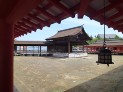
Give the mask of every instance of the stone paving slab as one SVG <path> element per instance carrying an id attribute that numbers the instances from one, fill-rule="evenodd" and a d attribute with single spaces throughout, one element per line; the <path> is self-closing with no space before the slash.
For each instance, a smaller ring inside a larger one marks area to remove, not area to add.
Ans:
<path id="1" fill-rule="evenodd" d="M 14 65 L 14 73 L 15 87 L 17 91 L 14 92 L 123 92 L 123 67 L 123 56 L 119 56 L 117 55 L 113 56 L 113 60 L 115 64 L 111 65 L 108 68 L 107 65 L 98 65 L 95 63 L 97 60 L 97 55 L 89 55 L 88 57 L 78 58 L 63 58 L 43 57 L 34 57 L 28 56 L 30 57 L 20 56 L 15 56 L 14 59 L 15 60 Z"/>

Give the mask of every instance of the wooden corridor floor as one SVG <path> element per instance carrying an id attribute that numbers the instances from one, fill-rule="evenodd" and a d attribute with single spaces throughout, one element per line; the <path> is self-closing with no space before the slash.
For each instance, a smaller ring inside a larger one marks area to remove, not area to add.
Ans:
<path id="1" fill-rule="evenodd" d="M 14 59 L 14 79 L 15 83 L 14 84 L 15 88 L 15 92 L 123 92 L 123 67 L 123 56 L 119 56 L 117 55 L 113 56 L 113 62 L 116 64 L 110 65 L 108 68 L 107 65 L 98 65 L 95 63 L 97 60 L 97 55 L 88 55 L 88 57 L 78 58 L 63 58 L 43 57 L 34 57 L 28 56 L 30 57 L 19 56 L 15 56 Z"/>

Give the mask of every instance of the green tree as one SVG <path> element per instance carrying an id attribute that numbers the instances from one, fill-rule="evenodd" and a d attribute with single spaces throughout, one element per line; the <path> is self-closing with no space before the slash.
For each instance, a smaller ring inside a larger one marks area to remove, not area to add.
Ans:
<path id="1" fill-rule="evenodd" d="M 120 37 L 117 35 L 116 34 L 115 39 L 121 39 L 121 37 Z"/>
<path id="2" fill-rule="evenodd" d="M 90 35 L 91 40 L 88 40 L 87 43 L 90 44 L 91 44 L 97 41 L 98 39 L 95 35 L 95 38 L 94 38 L 91 36 Z"/>

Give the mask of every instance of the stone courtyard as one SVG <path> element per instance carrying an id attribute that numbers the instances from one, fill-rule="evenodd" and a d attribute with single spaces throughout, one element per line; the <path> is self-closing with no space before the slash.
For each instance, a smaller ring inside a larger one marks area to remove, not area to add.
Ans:
<path id="1" fill-rule="evenodd" d="M 106 65 L 98 65 L 95 63 L 97 60 L 97 55 L 88 55 L 88 57 L 76 58 L 64 58 L 44 57 L 36 57 L 27 56 L 29 57 L 21 56 L 15 56 L 14 59 L 14 86 L 15 92 L 123 92 L 123 56 L 118 55 L 114 55 L 113 58 L 113 62 L 116 63 L 109 66 L 109 67 Z"/>

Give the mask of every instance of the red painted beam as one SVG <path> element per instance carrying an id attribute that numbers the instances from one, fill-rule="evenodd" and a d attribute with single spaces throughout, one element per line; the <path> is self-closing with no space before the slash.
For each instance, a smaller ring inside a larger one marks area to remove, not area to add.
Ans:
<path id="1" fill-rule="evenodd" d="M 14 33 L 14 38 L 19 37 L 21 34 L 17 32 Z"/>
<path id="2" fill-rule="evenodd" d="M 16 24 L 15 27 L 16 27 L 25 31 L 29 29 L 22 27 L 21 26 Z"/>
<path id="3" fill-rule="evenodd" d="M 35 20 L 41 22 L 39 23 L 43 23 L 44 27 L 45 26 L 51 27 L 50 26 L 52 23 L 50 20 L 44 21 L 37 17 L 35 16 L 38 16 L 38 13 L 37 13 L 33 15 L 32 14 L 28 14 L 29 16 L 27 17 L 31 17 Z M 47 5 L 42 8 L 42 10 L 46 10 L 45 11 L 53 6 L 51 5 L 53 4 L 49 3 Z"/>
<path id="4" fill-rule="evenodd" d="M 20 36 L 26 34 L 27 34 L 27 32 L 21 29 L 15 28 L 14 28 L 17 32 L 18 30 L 18 34 L 20 31 Z"/>
<path id="5" fill-rule="evenodd" d="M 83 18 L 84 15 L 87 9 L 89 4 L 89 0 L 80 0 L 80 5 L 78 13 L 78 18 Z"/>
<path id="6" fill-rule="evenodd" d="M 123 25 L 120 25 L 113 27 L 118 30 L 119 30 L 123 29 Z"/>
<path id="7" fill-rule="evenodd" d="M 15 38 L 19 37 L 19 35 L 14 35 L 14 39 Z"/>
<path id="8" fill-rule="evenodd" d="M 43 8 L 37 7 L 36 10 L 37 10 L 37 14 L 42 14 L 49 18 L 51 20 L 55 22 L 56 22 L 60 23 L 58 18 L 57 17 L 50 14 L 42 9 Z"/>
<path id="9" fill-rule="evenodd" d="M 21 19 L 26 15 L 33 9 L 37 7 L 39 3 L 43 2 L 45 0 L 18 0 L 18 2 L 14 8 L 11 12 L 6 19 L 7 21 L 7 22 L 11 24 L 12 23 L 14 23 Z"/>
<path id="10" fill-rule="evenodd" d="M 50 22 L 49 24 L 47 20 L 47 22 L 42 20 L 37 17 L 35 16 L 37 15 L 28 14 L 28 17 L 32 18 L 37 21 L 40 22 L 40 26 L 42 27 L 45 26 L 49 26 L 50 24 Z"/>
<path id="11" fill-rule="evenodd" d="M 115 29 L 119 28 L 120 27 L 119 24 L 122 23 L 123 19 L 119 20 L 115 22 L 112 21 L 112 19 L 115 19 L 121 16 L 122 16 L 123 13 L 121 12 L 123 12 L 121 8 L 118 8 L 118 11 L 120 11 L 116 14 L 108 18 L 106 18 L 105 23 L 107 24 L 111 24 L 109 25 Z M 103 18 L 99 18 L 102 19 L 99 21 L 104 21 L 104 19 Z"/>
<path id="12" fill-rule="evenodd" d="M 37 29 L 34 28 L 29 26 L 22 22 L 21 22 L 16 23 L 19 24 L 21 26 L 25 27 L 30 30 L 34 30 L 33 31 Z"/>
<path id="13" fill-rule="evenodd" d="M 115 19 L 121 16 L 122 16 L 123 13 L 122 12 L 118 12 L 118 13 L 108 18 L 109 19 L 105 22 L 109 22 L 113 19 Z"/>
<path id="14" fill-rule="evenodd" d="M 113 27 L 116 29 L 120 29 L 119 28 L 123 27 L 123 25 L 118 25 Z"/>
<path id="15" fill-rule="evenodd" d="M 109 20 L 110 17 L 106 19 L 105 24 L 108 25 L 108 27 L 113 27 L 116 26 L 120 24 L 117 24 L 118 23 L 118 21 L 116 23 L 111 20 Z M 78 4 L 78 5 L 76 5 L 75 7 L 71 8 L 71 11 L 79 10 L 79 7 L 80 5 Z M 104 24 L 104 20 L 103 20 L 104 19 L 103 16 L 100 16 L 99 20 L 100 19 L 99 21 L 101 24 Z M 93 12 L 97 12 L 89 6 L 88 6 L 89 8 L 86 10 L 93 13 Z M 88 16 L 92 19 L 91 15 Z M 121 23 L 123 20 L 119 21 Z M 118 9 L 120 11 L 120 9 Z M 77 11 L 78 12 L 78 11 Z M 118 15 L 117 15 L 118 16 Z M 108 20 L 109 20 L 109 21 Z M 117 28 L 116 29 L 117 29 Z"/>
<path id="16" fill-rule="evenodd" d="M 22 35 L 24 33 L 25 33 L 27 32 L 19 28 L 16 27 L 13 29 Z"/>
<path id="17" fill-rule="evenodd" d="M 76 5 L 69 10 L 72 12 L 76 12 L 74 11 L 79 12 L 80 7 L 80 3 Z M 88 6 L 87 11 L 91 13 L 89 14 L 94 14 L 92 13 L 96 12 L 92 7 Z M 85 15 L 87 16 L 91 17 L 89 18 L 92 19 L 91 15 Z"/>
<path id="18" fill-rule="evenodd" d="M 15 32 L 14 35 L 21 35 L 19 33 L 14 31 Z"/>
<path id="19" fill-rule="evenodd" d="M 40 24 L 36 24 L 32 22 L 31 22 L 29 18 L 27 19 L 23 18 L 22 21 L 30 25 L 34 28 L 35 28 L 39 29 L 37 28 L 42 29 L 41 25 Z M 34 31 L 36 31 L 35 29 Z"/>
<path id="20" fill-rule="evenodd" d="M 122 16 L 123 15 L 122 11 L 123 12 L 122 8 L 120 7 L 115 8 L 118 10 L 118 13 L 115 14 L 107 18 L 109 19 L 105 21 L 108 22 L 109 22 L 113 19 L 115 19 Z"/>
<path id="21" fill-rule="evenodd" d="M 28 34 L 26 33 L 31 33 L 31 31 L 29 32 L 26 31 L 18 28 L 14 28 L 17 30 L 15 31 L 21 31 L 22 32 L 21 35 Z"/>
<path id="22" fill-rule="evenodd" d="M 14 33 L 14 35 L 19 35 L 19 33 Z M 15 32 L 15 31 L 14 30 L 14 32 Z"/>
<path id="23" fill-rule="evenodd" d="M 121 29 L 118 27 L 121 27 L 121 25 L 116 24 L 118 25 L 113 25 L 117 23 L 114 23 L 116 22 L 110 21 L 110 24 L 108 21 L 108 23 L 103 20 L 101 20 L 100 23 L 103 24 L 108 25 L 106 26 L 111 27 L 115 30 L 118 30 L 119 33 Z M 105 19 L 108 20 L 108 18 Z M 102 16 L 102 18 L 103 18 L 103 17 Z M 104 24 L 104 22 L 105 22 L 105 23 Z"/>
<path id="24" fill-rule="evenodd" d="M 23 32 L 17 29 L 15 29 L 14 32 L 16 34 L 21 35 Z"/>
<path id="25" fill-rule="evenodd" d="M 123 23 L 123 19 L 122 19 L 120 20 L 119 20 L 115 22 L 114 23 L 113 25 L 112 23 L 112 27 L 114 27 L 122 23 Z"/>
<path id="26" fill-rule="evenodd" d="M 109 22 L 105 22 L 109 19 L 107 18 L 106 17 L 104 22 L 104 17 L 102 16 L 99 17 L 100 20 L 99 21 L 101 25 L 104 24 L 108 26 L 108 27 L 112 27 L 112 24 L 114 24 L 113 20 L 112 22 L 111 20 L 109 24 Z"/>
<path id="27" fill-rule="evenodd" d="M 14 38 L 16 38 L 20 36 L 18 34 L 14 34 Z"/>
<path id="28" fill-rule="evenodd" d="M 53 4 L 49 3 L 41 9 L 46 10 L 52 7 L 52 5 Z"/>
<path id="29" fill-rule="evenodd" d="M 22 35 L 23 33 L 17 30 L 14 30 L 14 37 L 18 37 Z"/>
<path id="30" fill-rule="evenodd" d="M 107 21 L 105 24 L 106 25 L 109 27 L 111 27 L 115 30 L 118 30 L 118 32 L 123 32 L 121 30 L 123 29 L 123 25 L 119 25 L 121 21 L 122 23 L 123 19 L 115 22 L 114 23 L 111 19 L 111 21 L 107 23 Z M 104 24 L 104 23 L 104 21 L 100 21 L 100 23 Z M 106 21 L 107 20 L 108 19 L 107 17 Z M 118 22 L 119 22 L 119 23 L 118 24 Z"/>
<path id="31" fill-rule="evenodd" d="M 123 0 L 118 0 L 120 1 L 115 0 L 114 2 L 111 2 L 111 4 L 105 7 L 106 11 L 108 11 L 119 6 L 123 1 Z M 102 8 L 102 9 L 94 13 L 92 16 L 93 19 L 103 14 L 104 12 L 104 8 Z"/>
<path id="32" fill-rule="evenodd" d="M 22 21 L 26 23 L 31 25 L 32 27 L 37 28 L 38 26 L 38 25 L 30 21 L 29 20 L 31 19 L 27 19 L 23 18 Z"/>
<path id="33" fill-rule="evenodd" d="M 99 20 L 101 24 L 104 24 L 104 21 L 106 25 L 110 26 L 111 27 L 116 29 L 117 26 L 119 26 L 119 24 L 123 23 L 123 19 L 116 21 L 115 22 L 110 19 L 109 21 L 109 18 L 105 18 L 105 21 L 104 20 L 103 16 L 100 16 L 99 19 L 101 20 Z"/>
<path id="34" fill-rule="evenodd" d="M 18 25 L 15 25 L 16 28 L 19 29 L 24 33 L 28 32 L 31 33 L 31 31 L 22 27 Z"/>
<path id="35" fill-rule="evenodd" d="M 70 16 L 73 17 L 76 15 L 72 12 L 70 10 L 60 3 L 59 4 L 59 0 L 49 0 L 49 2 L 64 12 Z"/>
<path id="36" fill-rule="evenodd" d="M 118 32 L 122 32 L 123 34 L 123 29 L 118 29 L 117 28 Z"/>

